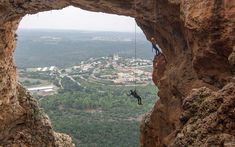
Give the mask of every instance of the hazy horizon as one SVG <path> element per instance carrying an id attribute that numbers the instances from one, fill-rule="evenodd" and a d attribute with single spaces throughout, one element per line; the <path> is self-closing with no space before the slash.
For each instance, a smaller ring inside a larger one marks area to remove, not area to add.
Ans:
<path id="1" fill-rule="evenodd" d="M 54 28 L 18 28 L 18 32 L 20 30 L 29 31 L 33 30 L 35 31 L 39 30 L 37 31 L 70 31 L 85 32 L 113 32 L 128 33 L 136 33 L 134 32 L 128 31 L 122 30 L 124 31 L 119 30 L 121 31 L 117 30 L 85 30 L 77 29 L 61 28 L 56 29 Z M 138 34 L 142 34 L 144 32 L 139 31 L 135 32 Z"/>
<path id="2" fill-rule="evenodd" d="M 135 32 L 135 22 L 134 18 L 123 16 L 112 14 L 108 14 L 99 12 L 95 12 L 87 11 L 74 7 L 70 6 L 60 10 L 54 10 L 50 11 L 42 12 L 32 15 L 26 15 L 22 20 L 19 25 L 19 29 L 29 29 L 40 30 L 44 29 L 49 30 L 69 30 L 88 31 L 92 31 L 125 32 Z M 137 25 L 137 32 L 142 32 L 140 28 Z"/>

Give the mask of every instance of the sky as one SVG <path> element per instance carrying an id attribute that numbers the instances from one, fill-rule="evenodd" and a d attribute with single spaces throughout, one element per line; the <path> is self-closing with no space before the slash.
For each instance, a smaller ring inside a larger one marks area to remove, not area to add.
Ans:
<path id="1" fill-rule="evenodd" d="M 71 6 L 60 10 L 56 10 L 44 12 L 41 12 L 37 14 L 31 15 L 26 15 L 21 22 L 19 28 L 28 29 L 53 29 L 74 30 L 78 30 L 99 31 L 108 31 L 129 32 L 134 32 L 135 30 L 135 21 L 133 18 L 124 16 L 119 16 L 117 15 L 94 12 L 87 11 L 77 8 Z M 137 28 L 137 32 L 141 32 L 140 28 L 138 26 Z"/>

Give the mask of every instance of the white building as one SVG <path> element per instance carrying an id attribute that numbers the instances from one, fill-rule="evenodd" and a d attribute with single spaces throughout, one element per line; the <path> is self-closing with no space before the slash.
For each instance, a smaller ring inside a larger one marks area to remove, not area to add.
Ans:
<path id="1" fill-rule="evenodd" d="M 119 60 L 119 55 L 117 54 L 113 54 L 113 60 L 115 61 Z"/>
<path id="2" fill-rule="evenodd" d="M 40 95 L 46 96 L 47 95 L 52 95 L 56 93 L 56 87 L 53 85 L 49 85 L 47 86 L 36 87 L 28 88 L 28 90 L 29 92 L 34 93 Z"/>
<path id="3" fill-rule="evenodd" d="M 87 64 L 82 66 L 81 65 L 81 70 L 86 71 L 88 71 L 91 67 L 92 69 L 92 65 L 91 64 Z"/>
<path id="4" fill-rule="evenodd" d="M 134 69 L 134 73 L 138 75 L 141 75 L 145 73 L 143 72 L 145 71 L 136 69 L 135 71 Z"/>
<path id="5" fill-rule="evenodd" d="M 41 71 L 43 69 L 40 67 L 36 69 L 38 70 L 36 71 Z"/>
<path id="6" fill-rule="evenodd" d="M 28 89 L 30 92 L 41 91 L 49 90 L 54 88 L 54 86 L 52 85 L 48 85 L 50 86 L 46 86 L 38 87 L 28 88 Z"/>
<path id="7" fill-rule="evenodd" d="M 48 67 L 44 67 L 41 71 L 46 72 L 44 71 L 48 71 L 49 68 Z"/>
<path id="8" fill-rule="evenodd" d="M 49 71 L 55 71 L 56 69 L 56 67 L 55 66 L 51 66 L 49 69 Z"/>
<path id="9" fill-rule="evenodd" d="M 73 69 L 77 70 L 75 69 L 80 69 L 82 67 L 80 66 L 73 66 Z"/>

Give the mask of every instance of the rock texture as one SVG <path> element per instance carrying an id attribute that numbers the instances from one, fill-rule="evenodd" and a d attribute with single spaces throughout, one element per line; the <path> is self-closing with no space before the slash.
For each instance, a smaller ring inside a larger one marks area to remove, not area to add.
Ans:
<path id="1" fill-rule="evenodd" d="M 0 4 L 0 112 L 0 143 L 4 145 L 14 146 L 15 142 L 21 142 L 23 146 L 31 146 L 30 142 L 37 146 L 42 143 L 44 139 L 42 133 L 46 135 L 46 140 L 43 145 L 50 146 L 63 146 L 63 142 L 72 142 L 67 136 L 53 134 L 49 124 L 42 120 L 48 120 L 42 117 L 35 121 L 30 118 L 26 119 L 26 114 L 32 114 L 28 108 L 21 102 L 22 97 L 18 95 L 19 91 L 17 87 L 16 69 L 13 60 L 13 54 L 15 47 L 15 31 L 21 18 L 27 14 L 34 14 L 41 11 L 60 9 L 65 7 L 71 5 L 92 11 L 110 13 L 135 17 L 137 23 L 142 29 L 148 39 L 155 37 L 166 57 L 168 63 L 162 63 L 162 57 L 154 59 L 153 81 L 160 88 L 159 92 L 160 100 L 157 101 L 154 107 L 146 116 L 141 125 L 141 145 L 145 147 L 184 146 L 225 146 L 233 141 L 235 135 L 234 131 L 234 118 L 235 114 L 234 107 L 234 78 L 235 55 L 234 51 L 235 35 L 235 0 L 137 0 L 133 1 L 127 0 L 39 0 L 3 0 Z M 36 123 L 36 131 L 32 130 L 28 125 L 19 126 L 26 124 L 26 120 Z M 21 130 L 27 132 L 25 136 L 16 138 L 17 135 L 11 135 Z M 37 108 L 34 104 L 32 109 Z M 69 146 L 70 143 L 64 143 Z M 31 141 L 36 138 L 38 140 Z"/>
<path id="2" fill-rule="evenodd" d="M 235 90 L 235 83 L 231 82 L 225 86 L 220 90 L 215 92 L 208 88 L 204 87 L 197 89 L 193 90 L 191 94 L 188 97 L 184 99 L 183 104 L 183 113 L 181 117 L 181 121 L 183 125 L 181 130 L 175 134 L 177 139 L 173 142 L 171 146 L 210 146 L 229 146 L 229 144 L 233 144 L 235 146 Z"/>
<path id="3" fill-rule="evenodd" d="M 32 98 L 28 92 L 20 85 L 18 85 L 17 88 L 17 95 L 19 104 L 18 108 L 11 108 L 16 112 L 12 114 L 15 116 L 17 112 L 17 119 L 11 121 L 10 120 L 8 124 L 4 124 L 4 130 L 0 133 L 4 135 L 5 136 L 1 136 L 1 145 L 9 147 L 24 146 L 30 147 L 34 147 L 38 146 L 43 147 L 51 147 L 55 146 L 64 147 L 70 147 L 74 146 L 70 137 L 64 134 L 61 134 L 53 132 L 48 116 L 44 113 L 42 109 L 39 108 L 36 99 Z M 5 118 L 10 118 L 12 117 L 10 116 L 5 116 Z M 1 110 L 2 113 L 6 110 Z M 13 116 L 12 116 L 13 119 L 15 117 Z"/>

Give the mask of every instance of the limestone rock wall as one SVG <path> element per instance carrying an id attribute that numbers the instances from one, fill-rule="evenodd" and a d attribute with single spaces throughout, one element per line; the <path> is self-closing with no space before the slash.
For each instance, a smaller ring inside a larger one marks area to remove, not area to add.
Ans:
<path id="1" fill-rule="evenodd" d="M 176 137 L 174 141 L 170 146 L 178 147 L 179 146 L 234 146 L 235 140 L 235 96 L 235 83 L 231 82 L 225 86 L 220 90 L 216 91 L 212 91 L 211 89 L 204 87 L 197 89 L 193 90 L 189 96 L 184 99 L 183 104 L 183 113 L 180 119 L 182 123 L 183 127 L 179 132 L 175 133 Z"/>
<path id="2" fill-rule="evenodd" d="M 142 28 L 148 40 L 152 37 L 156 38 L 166 57 L 168 63 L 163 63 L 161 58 L 155 57 L 154 61 L 153 80 L 160 90 L 159 92 L 160 100 L 157 101 L 154 107 L 146 116 L 141 125 L 141 146 L 148 147 L 177 146 L 197 146 L 211 142 L 207 145 L 213 145 L 213 140 L 217 140 L 220 144 L 226 143 L 234 137 L 234 131 L 227 131 L 233 129 L 233 124 L 231 123 L 234 119 L 234 104 L 228 105 L 228 102 L 233 102 L 233 97 L 228 95 L 234 95 L 234 88 L 231 88 L 234 82 L 234 72 L 235 12 L 235 0 L 229 0 L 132 0 L 39 0 L 4 0 L 0 2 L 0 112 L 0 144 L 11 144 L 18 140 L 10 136 L 19 130 L 23 129 L 17 126 L 26 122 L 25 115 L 30 110 L 23 106 L 20 101 L 21 97 L 18 94 L 16 70 L 13 60 L 13 54 L 15 47 L 15 32 L 21 18 L 27 14 L 34 14 L 42 11 L 60 9 L 70 5 L 97 12 L 104 12 L 135 17 L 137 24 Z M 71 141 L 67 136 L 49 133 L 48 125 L 40 125 L 34 135 L 39 139 L 34 141 L 36 147 L 43 139 L 40 133 L 47 132 L 48 137 L 45 143 L 49 146 L 60 146 L 58 142 L 66 138 Z M 214 119 L 227 123 L 226 128 L 215 130 L 209 128 L 210 125 L 221 126 L 220 124 L 211 124 Z M 32 133 L 32 129 L 24 127 L 28 132 L 28 138 Z M 212 109 L 205 112 L 201 110 Z M 193 127 L 197 130 L 191 131 Z M 195 119 L 202 119 L 196 122 Z M 62 137 L 55 139 L 55 136 Z M 203 93 L 208 93 L 205 97 Z M 39 119 L 40 122 L 45 119 Z M 31 145 L 26 142 L 25 145 Z M 201 141 L 200 137 L 204 137 Z M 215 132 L 217 136 L 213 135 Z"/>
<path id="3" fill-rule="evenodd" d="M 30 147 L 51 147 L 55 146 L 62 147 L 71 147 L 76 146 L 72 143 L 72 139 L 68 135 L 57 133 L 55 133 L 52 129 L 50 121 L 47 115 L 43 111 L 43 110 L 39 108 L 36 99 L 32 98 L 28 92 L 19 84 L 17 87 L 18 106 L 13 109 L 12 117 L 8 114 L 5 118 L 11 118 L 7 124 L 4 124 L 4 128 L 1 132 L 1 139 L 0 146 L 9 147 L 25 146 Z M 6 110 L 2 110 L 3 113 Z"/>

